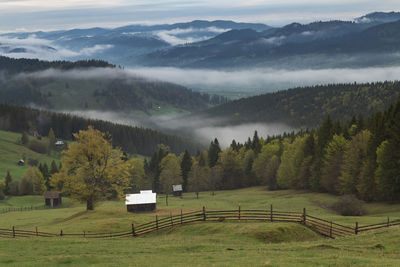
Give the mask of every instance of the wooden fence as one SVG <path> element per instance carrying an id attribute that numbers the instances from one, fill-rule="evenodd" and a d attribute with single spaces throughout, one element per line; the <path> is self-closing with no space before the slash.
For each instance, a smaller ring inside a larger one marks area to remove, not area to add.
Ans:
<path id="1" fill-rule="evenodd" d="M 132 224 L 129 230 L 119 232 L 101 233 L 88 233 L 84 231 L 80 233 L 67 233 L 62 230 L 58 233 L 52 233 L 42 232 L 36 227 L 34 231 L 20 230 L 13 227 L 10 229 L 0 229 L 0 237 L 10 238 L 39 237 L 71 237 L 94 238 L 107 238 L 130 237 L 135 237 L 155 232 L 180 225 L 195 222 L 218 221 L 249 221 L 272 222 L 288 222 L 301 224 L 326 237 L 335 238 L 356 235 L 361 232 L 400 225 L 400 220 L 396 220 L 390 221 L 389 218 L 383 223 L 361 226 L 356 222 L 354 227 L 343 225 L 312 216 L 308 215 L 305 208 L 300 212 L 277 211 L 271 206 L 267 209 L 262 210 L 256 209 L 243 210 L 240 206 L 235 210 L 225 210 L 221 211 L 213 210 L 206 210 L 205 206 L 201 211 L 196 211 L 185 213 L 181 210 L 180 214 L 165 216 L 161 219 L 157 214 L 154 221 L 138 225 Z"/>
<path id="2" fill-rule="evenodd" d="M 11 212 L 21 212 L 25 211 L 40 210 L 48 209 L 59 208 L 57 207 L 52 207 L 44 205 L 40 206 L 36 206 L 20 207 L 12 207 L 0 208 L 0 214 Z"/>

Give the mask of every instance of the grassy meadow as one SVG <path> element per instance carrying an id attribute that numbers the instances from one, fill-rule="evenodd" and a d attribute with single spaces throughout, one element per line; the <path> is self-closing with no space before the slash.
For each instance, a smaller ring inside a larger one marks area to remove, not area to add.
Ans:
<path id="1" fill-rule="evenodd" d="M 31 150 L 27 147 L 22 145 L 19 141 L 21 138 L 21 134 L 5 131 L 0 131 L 0 179 L 3 179 L 6 175 L 9 170 L 13 180 L 20 180 L 29 166 L 28 161 L 30 159 L 35 159 L 42 163 L 46 163 L 50 167 L 51 161 L 56 160 L 57 164 L 61 155 L 59 152 L 53 151 L 50 155 L 46 154 L 41 154 Z M 25 166 L 19 166 L 17 163 L 21 158 L 25 157 Z M 35 137 L 30 137 L 32 141 Z"/>
<path id="2" fill-rule="evenodd" d="M 40 266 L 68 265 L 81 266 L 93 265 L 116 266 L 126 265 L 131 266 L 300 266 L 316 265 L 321 266 L 400 266 L 399 242 L 400 228 L 396 227 L 333 240 L 325 238 L 298 224 L 287 223 L 239 222 L 207 222 L 184 225 L 136 238 L 90 240 L 90 239 L 65 237 L 61 238 L 0 239 L 0 265 L 23 266 L 27 265 Z M 32 230 L 38 225 L 39 230 L 57 233 L 62 229 L 64 233 L 123 231 L 129 231 L 131 222 L 138 224 L 154 219 L 156 214 L 161 217 L 180 212 L 199 210 L 204 206 L 208 209 L 236 209 L 239 204 L 245 209 L 256 209 L 269 208 L 271 203 L 276 210 L 301 211 L 304 206 L 311 215 L 351 225 L 356 221 L 365 224 L 384 221 L 387 217 L 400 218 L 400 205 L 382 203 L 366 204 L 365 207 L 369 214 L 361 217 L 343 217 L 326 208 L 337 199 L 331 195 L 287 190 L 283 191 L 267 191 L 263 186 L 245 189 L 226 191 L 218 191 L 214 196 L 209 192 L 201 192 L 198 200 L 193 193 L 184 194 L 183 198 L 168 197 L 169 206 L 165 206 L 165 196 L 161 195 L 157 201 L 157 213 L 128 214 L 122 201 L 107 201 L 98 203 L 94 211 L 87 212 L 83 204 L 64 198 L 65 207 L 57 209 L 16 212 L 12 212 L 0 215 L 0 228 L 10 228 L 14 226 L 18 229 Z M 13 197 L 6 200 L 9 205 L 22 205 L 30 202 L 37 203 L 44 200 L 39 196 L 31 197 Z"/>

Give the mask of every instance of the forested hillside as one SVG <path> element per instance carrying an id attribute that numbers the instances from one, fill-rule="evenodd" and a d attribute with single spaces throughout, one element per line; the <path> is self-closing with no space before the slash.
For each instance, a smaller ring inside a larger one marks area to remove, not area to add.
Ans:
<path id="1" fill-rule="evenodd" d="M 199 42 L 157 51 L 144 56 L 145 63 L 150 65 L 201 68 L 263 67 L 286 68 L 300 68 L 339 67 L 343 68 L 377 66 L 399 64 L 399 59 L 395 54 L 400 51 L 399 32 L 400 22 L 393 19 L 386 23 L 378 20 L 365 23 L 357 23 L 353 21 L 339 21 L 315 22 L 307 24 L 292 23 L 281 28 L 277 28 L 259 32 L 249 29 L 226 32 L 211 39 Z"/>
<path id="2" fill-rule="evenodd" d="M 46 61 L 35 59 L 17 59 L 1 56 L 0 57 L 0 71 L 4 75 L 10 75 L 17 74 L 23 72 L 35 72 L 52 68 L 55 69 L 65 70 L 69 70 L 79 68 L 106 68 L 104 67 L 114 68 L 115 66 L 105 61 L 99 60 L 85 60 L 73 62 L 69 61 Z"/>
<path id="3" fill-rule="evenodd" d="M 52 127 L 56 137 L 61 139 L 70 140 L 74 137 L 71 135 L 83 129 L 87 129 L 91 124 L 94 128 L 111 134 L 113 145 L 120 147 L 126 152 L 134 154 L 147 155 L 151 155 L 162 144 L 169 147 L 173 153 L 180 153 L 187 149 L 193 152 L 200 148 L 201 146 L 187 139 L 171 135 L 164 134 L 160 132 L 149 129 L 119 125 L 114 123 L 97 120 L 90 120 L 64 114 L 22 107 L 11 106 L 6 104 L 0 104 L 0 130 L 4 130 L 23 133 L 24 131 L 32 133 L 36 131 L 46 137 Z"/>
<path id="4" fill-rule="evenodd" d="M 16 105 L 35 105 L 46 109 L 63 110 L 102 110 L 131 112 L 138 111 L 150 114 L 157 112 L 165 112 L 171 109 L 183 111 L 193 111 L 208 108 L 209 104 L 218 104 L 227 101 L 223 98 L 194 92 L 182 86 L 155 80 L 147 80 L 136 75 L 131 74 L 102 61 L 87 61 L 69 62 L 63 61 L 53 62 L 25 59 L 12 59 L 0 57 L 0 68 L 4 77 L 0 81 L 0 102 Z"/>
<path id="5" fill-rule="evenodd" d="M 258 185 L 267 185 L 270 190 L 283 189 L 291 189 L 310 190 L 318 192 L 327 192 L 339 195 L 354 195 L 363 200 L 368 201 L 380 200 L 395 201 L 400 200 L 400 98 L 385 111 L 378 111 L 367 119 L 359 118 L 353 118 L 344 124 L 327 117 L 321 125 L 314 130 L 286 134 L 265 139 L 259 138 L 257 132 L 242 145 L 233 140 L 231 146 L 222 151 L 217 139 L 211 142 L 209 149 L 203 151 L 192 158 L 187 153 L 179 159 L 183 177 L 177 176 L 175 182 L 183 181 L 186 190 L 197 192 L 208 190 L 225 190 Z M 168 160 L 179 160 L 167 158 L 165 151 L 160 150 L 153 155 L 149 164 L 145 166 L 149 181 L 153 183 L 153 189 L 162 191 L 163 174 L 172 171 L 165 165 Z"/>
<path id="6" fill-rule="evenodd" d="M 293 127 L 317 127 L 329 114 L 333 120 L 349 121 L 355 115 L 368 116 L 380 109 L 388 107 L 397 97 L 400 91 L 400 82 L 378 82 L 380 83 L 356 84 L 339 84 L 296 88 L 237 100 L 210 109 L 202 113 L 205 117 L 212 118 L 222 117 L 227 124 L 235 124 L 251 122 L 278 122 L 287 124 Z"/>

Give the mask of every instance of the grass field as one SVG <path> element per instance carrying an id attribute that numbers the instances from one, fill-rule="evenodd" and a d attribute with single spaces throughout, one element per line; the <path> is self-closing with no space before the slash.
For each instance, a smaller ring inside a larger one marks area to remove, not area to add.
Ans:
<path id="1" fill-rule="evenodd" d="M 35 265 L 40 266 L 68 264 L 66 265 L 149 266 L 308 266 L 312 265 L 327 266 L 400 266 L 399 248 L 400 228 L 396 227 L 334 240 L 324 238 L 298 224 L 286 223 L 226 222 L 207 222 L 181 226 L 133 239 L 105 239 L 95 240 L 67 238 L 19 239 L 0 239 L 0 265 L 9 264 L 13 266 Z M 218 191 L 214 197 L 208 192 L 202 192 L 198 200 L 193 193 L 183 195 L 183 199 L 169 197 L 169 206 L 165 206 L 165 196 L 159 196 L 157 206 L 157 213 L 127 214 L 123 201 L 109 201 L 99 203 L 94 211 L 86 212 L 85 205 L 64 199 L 68 208 L 8 213 L 0 216 L 0 228 L 9 228 L 14 226 L 18 229 L 32 230 L 38 225 L 39 230 L 57 233 L 62 229 L 64 233 L 99 232 L 130 230 L 130 223 L 140 224 L 154 219 L 156 214 L 160 217 L 184 211 L 200 210 L 204 205 L 208 210 L 235 209 L 240 205 L 245 209 L 267 209 L 271 203 L 276 210 L 301 211 L 305 206 L 309 214 L 350 225 L 357 221 L 362 225 L 385 221 L 387 216 L 395 219 L 400 217 L 400 205 L 383 203 L 366 204 L 365 207 L 369 214 L 361 217 L 343 217 L 326 208 L 337 199 L 331 195 L 287 190 L 283 191 L 267 191 L 264 186 L 230 191 Z M 10 204 L 21 205 L 30 201 L 39 202 L 42 197 L 16 197 L 6 200 Z"/>
<path id="2" fill-rule="evenodd" d="M 0 179 L 3 179 L 6 175 L 7 171 L 10 171 L 13 180 L 20 180 L 22 177 L 25 171 L 29 166 L 27 163 L 29 159 L 35 159 L 42 163 L 46 163 L 50 166 L 52 160 L 56 160 L 57 164 L 59 162 L 60 154 L 53 151 L 51 155 L 37 153 L 22 145 L 17 142 L 21 138 L 21 134 L 10 132 L 4 131 L 0 131 Z M 18 166 L 18 161 L 25 156 L 26 162 L 25 166 Z"/>

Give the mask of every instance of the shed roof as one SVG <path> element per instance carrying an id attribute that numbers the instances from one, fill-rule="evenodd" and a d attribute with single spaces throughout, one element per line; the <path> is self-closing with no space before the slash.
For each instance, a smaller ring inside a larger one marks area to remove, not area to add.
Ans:
<path id="1" fill-rule="evenodd" d="M 156 193 L 152 193 L 152 191 L 150 190 L 145 190 L 147 191 L 142 191 L 138 194 L 132 194 L 126 195 L 126 205 L 147 204 L 149 204 L 156 203 Z"/>
<path id="2" fill-rule="evenodd" d="M 48 199 L 55 199 L 60 197 L 60 194 L 58 192 L 50 191 L 46 191 L 45 194 L 45 198 Z"/>
<path id="3" fill-rule="evenodd" d="M 183 191 L 182 186 L 183 185 L 174 185 L 172 186 L 173 188 L 174 193 L 175 192 L 179 191 Z"/>

